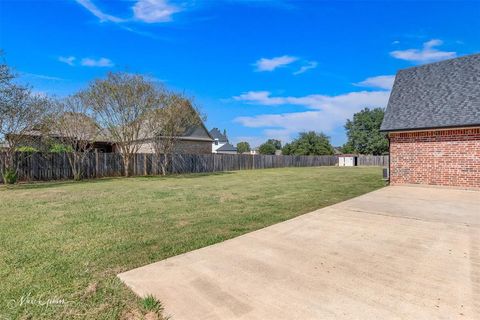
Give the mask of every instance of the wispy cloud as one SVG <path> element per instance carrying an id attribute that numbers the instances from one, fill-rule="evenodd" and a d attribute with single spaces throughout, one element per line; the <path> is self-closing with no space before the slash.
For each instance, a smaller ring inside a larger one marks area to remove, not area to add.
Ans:
<path id="1" fill-rule="evenodd" d="M 314 61 L 308 61 L 306 65 L 303 66 L 292 74 L 294 75 L 298 75 L 304 73 L 309 70 L 314 69 L 318 66 L 318 62 Z"/>
<path id="2" fill-rule="evenodd" d="M 126 21 L 124 19 L 107 14 L 102 11 L 90 0 L 77 0 L 75 1 L 81 5 L 95 16 L 102 22 L 104 22 L 108 21 L 117 23 Z"/>
<path id="3" fill-rule="evenodd" d="M 54 81 L 64 81 L 65 79 L 58 77 L 41 74 L 30 73 L 26 72 L 21 72 L 22 75 L 29 78 L 34 78 L 43 80 Z"/>
<path id="4" fill-rule="evenodd" d="M 254 65 L 256 66 L 256 71 L 262 72 L 267 71 L 272 71 L 280 67 L 282 67 L 290 64 L 298 60 L 298 59 L 299 58 L 291 56 L 285 55 L 283 56 L 271 58 L 262 58 L 257 61 Z"/>
<path id="5" fill-rule="evenodd" d="M 456 57 L 456 52 L 442 51 L 434 48 L 443 44 L 443 41 L 437 39 L 433 39 L 424 43 L 422 49 L 415 49 L 397 50 L 390 52 L 391 56 L 398 59 L 420 63 L 433 62 Z"/>
<path id="6" fill-rule="evenodd" d="M 133 6 L 134 18 L 147 23 L 152 23 L 167 22 L 172 20 L 172 15 L 179 12 L 182 10 L 179 6 L 171 5 L 168 1 L 164 0 L 140 0 Z"/>
<path id="7" fill-rule="evenodd" d="M 140 0 L 136 1 L 132 8 L 133 13 L 133 17 L 126 18 L 122 18 L 108 14 L 99 9 L 92 0 L 75 0 L 77 2 L 100 20 L 100 22 L 107 22 L 122 23 L 135 21 L 139 21 L 149 23 L 159 23 L 172 21 L 172 16 L 176 13 L 182 11 L 182 7 L 172 4 L 167 0 Z M 132 31 L 132 28 L 126 30 Z"/>
<path id="8" fill-rule="evenodd" d="M 382 89 L 389 90 L 392 88 L 395 78 L 395 76 L 393 75 L 382 75 L 380 76 L 370 77 L 360 82 L 356 83 L 354 83 L 354 85 L 363 87 L 378 88 Z"/>
<path id="9" fill-rule="evenodd" d="M 233 98 L 238 101 L 243 101 L 250 104 L 276 106 L 277 105 L 293 105 L 302 106 L 310 110 L 299 112 L 295 112 L 275 114 L 265 114 L 254 116 L 237 117 L 234 121 L 244 126 L 254 128 L 264 128 L 264 135 L 271 137 L 276 137 L 286 141 L 290 140 L 293 136 L 299 132 L 311 130 L 322 131 L 328 133 L 345 123 L 346 119 L 350 118 L 354 113 L 359 111 L 365 107 L 385 107 L 388 101 L 389 95 L 389 91 L 369 91 L 352 92 L 340 95 L 332 96 L 315 94 L 297 97 L 291 96 L 271 96 L 271 93 L 267 91 L 250 91 Z"/>
<path id="10" fill-rule="evenodd" d="M 73 56 L 60 56 L 58 59 L 60 62 L 65 63 L 71 66 L 75 66 L 76 65 L 76 61 L 79 60 L 79 65 L 87 67 L 113 67 L 114 63 L 109 59 L 104 57 L 102 57 L 98 59 L 89 58 L 77 59 L 77 57 Z"/>
<path id="11" fill-rule="evenodd" d="M 76 58 L 73 56 L 63 57 L 65 56 L 60 56 L 58 59 L 59 61 L 67 64 L 71 66 L 73 66 L 75 62 Z"/>
<path id="12" fill-rule="evenodd" d="M 90 67 L 112 67 L 115 65 L 114 64 L 110 59 L 104 58 L 103 57 L 99 59 L 85 58 L 84 57 L 81 61 L 81 65 L 83 66 Z"/>

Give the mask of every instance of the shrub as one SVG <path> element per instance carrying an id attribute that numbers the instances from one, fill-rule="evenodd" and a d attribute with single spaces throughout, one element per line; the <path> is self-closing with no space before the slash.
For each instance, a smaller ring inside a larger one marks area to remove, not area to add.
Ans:
<path id="1" fill-rule="evenodd" d="M 142 299 L 142 304 L 143 308 L 147 311 L 151 311 L 159 313 L 160 312 L 163 310 L 163 307 L 161 303 L 152 295 L 148 295 Z"/>
<path id="2" fill-rule="evenodd" d="M 20 146 L 22 147 L 17 147 L 16 150 L 17 151 L 19 152 L 32 153 L 38 152 L 39 150 L 31 146 Z"/>
<path id="3" fill-rule="evenodd" d="M 50 146 L 49 152 L 55 153 L 59 153 L 72 152 L 74 151 L 72 147 L 71 146 L 67 146 L 62 144 L 55 143 Z"/>
<path id="4" fill-rule="evenodd" d="M 17 182 L 18 176 L 16 170 L 6 168 L 3 174 L 3 179 L 5 184 L 14 184 Z"/>

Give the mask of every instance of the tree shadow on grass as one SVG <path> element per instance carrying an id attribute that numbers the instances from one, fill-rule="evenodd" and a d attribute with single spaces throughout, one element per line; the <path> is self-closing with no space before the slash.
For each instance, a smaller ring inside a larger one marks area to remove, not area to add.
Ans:
<path id="1" fill-rule="evenodd" d="M 38 181 L 23 181 L 14 185 L 8 185 L 0 184 L 0 191 L 15 190 L 45 189 L 73 185 L 92 184 L 105 183 L 115 181 L 122 181 L 146 180 L 150 181 L 157 180 L 161 181 L 175 179 L 186 179 L 199 178 L 209 176 L 220 176 L 234 174 L 234 172 L 211 172 L 209 173 L 199 173 L 177 174 L 173 174 L 164 176 L 158 175 L 143 176 L 123 177 L 110 177 L 100 178 L 84 179 L 79 181 L 69 180 Z"/>
<path id="2" fill-rule="evenodd" d="M 180 173 L 172 174 L 164 176 L 140 176 L 136 178 L 143 179 L 184 179 L 199 178 L 209 176 L 217 176 L 230 175 L 235 173 L 231 171 L 223 171 L 221 172 L 217 172 L 195 173 Z"/>

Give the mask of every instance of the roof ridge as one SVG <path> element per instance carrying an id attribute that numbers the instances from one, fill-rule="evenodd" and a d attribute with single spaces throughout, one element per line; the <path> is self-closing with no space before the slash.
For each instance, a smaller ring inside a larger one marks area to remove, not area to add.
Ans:
<path id="1" fill-rule="evenodd" d="M 427 63 L 420 65 L 412 66 L 404 68 L 398 69 L 397 72 L 405 71 L 415 69 L 421 68 L 438 64 L 440 64 L 452 61 L 453 60 L 461 60 L 475 56 L 480 56 L 480 53 L 472 53 L 474 54 L 469 54 L 461 56 L 459 56 L 443 60 L 432 62 Z"/>

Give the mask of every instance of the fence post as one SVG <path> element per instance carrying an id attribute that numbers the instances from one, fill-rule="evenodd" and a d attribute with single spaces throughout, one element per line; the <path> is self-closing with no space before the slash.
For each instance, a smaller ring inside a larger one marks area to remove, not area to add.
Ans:
<path id="1" fill-rule="evenodd" d="M 98 179 L 99 175 L 99 158 L 98 149 L 95 149 L 95 169 L 96 173 L 95 171 L 95 175 Z"/>
<path id="2" fill-rule="evenodd" d="M 147 154 L 143 154 L 144 158 L 144 175 L 147 176 Z"/>

